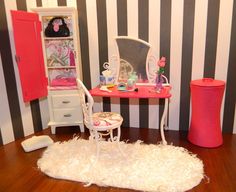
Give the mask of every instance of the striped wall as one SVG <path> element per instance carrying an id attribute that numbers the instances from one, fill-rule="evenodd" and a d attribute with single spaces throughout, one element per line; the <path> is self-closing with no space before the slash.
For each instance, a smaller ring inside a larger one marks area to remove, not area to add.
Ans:
<path id="1" fill-rule="evenodd" d="M 81 53 L 83 69 L 83 81 L 89 89 L 98 84 L 98 77 L 101 72 L 103 63 L 110 60 L 115 51 L 113 37 L 119 35 L 127 35 L 144 40 L 153 45 L 157 57 L 165 56 L 167 60 L 166 74 L 172 86 L 172 96 L 169 108 L 168 124 L 170 130 L 188 130 L 191 112 L 189 84 L 191 80 L 207 77 L 223 80 L 227 83 L 222 105 L 221 115 L 223 132 L 236 133 L 236 123 L 235 119 L 236 113 L 235 101 L 236 97 L 236 53 L 236 2 L 232 0 L 95 0 L 5 0 L 0 2 L 0 110 L 0 145 L 2 145 L 46 128 L 49 119 L 47 99 L 43 98 L 27 103 L 23 103 L 17 65 L 14 59 L 15 52 L 10 14 L 10 10 L 29 10 L 36 7 L 55 7 L 60 6 L 77 7 L 79 15 L 80 31 Z M 158 129 L 159 119 L 163 110 L 163 102 L 152 99 L 125 99 L 103 98 L 103 110 L 110 110 L 120 112 L 125 118 L 123 127 L 136 127 L 141 128 L 146 127 Z M 95 109 L 100 110 L 101 105 L 97 102 Z"/>

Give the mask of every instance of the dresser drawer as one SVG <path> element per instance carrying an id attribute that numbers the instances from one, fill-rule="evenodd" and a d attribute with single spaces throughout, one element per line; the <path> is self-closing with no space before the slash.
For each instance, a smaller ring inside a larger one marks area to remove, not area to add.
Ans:
<path id="1" fill-rule="evenodd" d="M 54 121 L 59 122 L 75 122 L 82 121 L 83 119 L 83 118 L 80 108 L 72 108 L 70 109 L 57 109 L 53 110 L 54 117 Z"/>
<path id="2" fill-rule="evenodd" d="M 80 107 L 79 96 L 80 95 L 53 95 L 52 98 L 52 104 L 53 108 L 67 108 L 76 107 Z"/>

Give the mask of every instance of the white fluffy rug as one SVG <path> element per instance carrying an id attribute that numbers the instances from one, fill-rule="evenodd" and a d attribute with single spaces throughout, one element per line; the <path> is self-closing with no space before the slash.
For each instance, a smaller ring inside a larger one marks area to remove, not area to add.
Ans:
<path id="1" fill-rule="evenodd" d="M 47 148 L 37 163 L 40 170 L 49 176 L 56 178 L 83 182 L 88 183 L 90 182 L 102 186 L 109 186 L 146 191 L 179 192 L 188 190 L 199 184 L 204 176 L 203 164 L 202 161 L 182 147 L 177 147 L 170 145 L 150 145 L 144 144 L 139 141 L 133 144 L 128 144 L 120 141 L 120 146 L 122 150 L 126 155 L 126 158 L 120 153 L 117 147 L 117 143 L 106 142 L 106 141 L 101 142 L 101 148 L 100 157 L 96 164 L 94 164 L 96 157 L 96 144 L 92 141 L 75 138 L 69 141 L 60 143 L 58 142 L 53 144 Z"/>

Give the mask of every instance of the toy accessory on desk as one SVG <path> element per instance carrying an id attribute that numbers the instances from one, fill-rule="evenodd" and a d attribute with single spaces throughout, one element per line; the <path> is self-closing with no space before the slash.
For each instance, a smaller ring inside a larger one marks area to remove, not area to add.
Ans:
<path id="1" fill-rule="evenodd" d="M 113 92 L 106 87 L 108 86 L 104 86 L 104 85 L 100 87 L 101 92 L 102 91 L 111 92 Z"/>
<path id="2" fill-rule="evenodd" d="M 103 66 L 105 70 L 103 72 L 102 70 L 102 75 L 100 75 L 100 85 L 114 85 L 115 78 L 114 77 L 111 70 L 109 68 L 109 63 L 107 62 L 106 61 L 103 65 Z"/>
<path id="3" fill-rule="evenodd" d="M 49 136 L 45 135 L 40 135 L 42 136 L 34 136 L 21 142 L 21 144 L 25 152 L 28 152 L 36 150 L 42 148 L 46 147 L 52 144 L 53 142 L 53 141 Z"/>
<path id="4" fill-rule="evenodd" d="M 136 72 L 132 72 L 129 77 L 127 81 L 127 90 L 134 90 L 135 89 L 135 85 L 137 81 L 138 77 L 136 74 Z"/>
<path id="5" fill-rule="evenodd" d="M 138 92 L 138 88 L 128 89 L 128 85 L 126 83 L 122 82 L 120 82 L 117 86 L 117 90 L 123 92 L 134 92 L 132 91 L 137 92 Z"/>
<path id="6" fill-rule="evenodd" d="M 118 82 L 117 89 L 117 90 L 121 91 L 125 91 L 126 89 L 126 83 L 122 82 L 120 82 L 119 84 Z"/>

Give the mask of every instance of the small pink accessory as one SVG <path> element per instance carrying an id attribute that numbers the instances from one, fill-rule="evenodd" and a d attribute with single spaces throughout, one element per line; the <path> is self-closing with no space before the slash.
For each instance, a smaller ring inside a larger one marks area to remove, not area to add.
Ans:
<path id="1" fill-rule="evenodd" d="M 73 51 L 70 51 L 70 56 L 69 54 L 70 60 L 70 66 L 75 66 L 75 57 Z"/>
<path id="2" fill-rule="evenodd" d="M 157 65 L 160 67 L 165 67 L 166 62 L 166 58 L 164 57 L 160 57 L 162 58 L 158 61 Z"/>
<path id="3" fill-rule="evenodd" d="M 52 80 L 51 82 L 51 86 L 72 86 L 76 85 L 76 79 L 72 77 L 68 77 L 66 78 L 57 78 Z"/>

